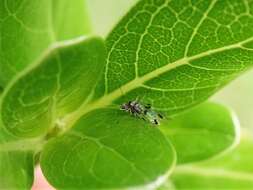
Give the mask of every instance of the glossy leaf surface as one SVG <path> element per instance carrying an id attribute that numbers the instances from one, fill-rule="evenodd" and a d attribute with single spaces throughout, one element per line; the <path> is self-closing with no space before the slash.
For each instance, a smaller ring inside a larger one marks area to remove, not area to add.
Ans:
<path id="1" fill-rule="evenodd" d="M 228 149 L 233 147 L 239 143 L 239 130 L 240 126 L 237 117 L 227 108 L 221 105 L 214 103 L 205 103 L 177 116 L 171 120 L 169 118 L 167 124 L 162 125 L 160 128 L 165 135 L 172 143 L 175 148 L 177 155 L 178 164 L 194 162 L 204 160 L 223 152 Z"/>
<path id="2" fill-rule="evenodd" d="M 67 189 L 71 188 L 78 189 L 111 189 L 135 187 L 141 187 L 145 188 L 158 186 L 165 181 L 175 164 L 175 152 L 171 145 L 158 129 L 145 123 L 144 121 L 131 117 L 127 114 L 117 110 L 105 109 L 100 109 L 90 113 L 83 117 L 76 123 L 72 129 L 62 136 L 52 140 L 45 148 L 42 153 L 41 163 L 43 173 L 51 184 L 58 189 Z"/>

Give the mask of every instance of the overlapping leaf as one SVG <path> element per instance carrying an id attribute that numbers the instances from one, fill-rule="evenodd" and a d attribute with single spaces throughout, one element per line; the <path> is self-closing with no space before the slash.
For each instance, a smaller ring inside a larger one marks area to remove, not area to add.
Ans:
<path id="1" fill-rule="evenodd" d="M 52 6 L 52 16 L 53 28 L 57 41 L 68 40 L 74 38 L 78 36 L 82 36 L 91 32 L 89 17 L 86 5 L 86 0 L 77 0 L 73 1 L 65 0 L 51 0 Z"/>
<path id="2" fill-rule="evenodd" d="M 0 184 L 0 189 L 30 189 L 33 183 L 34 157 L 34 151 L 32 150 L 32 146 L 35 147 L 35 144 L 30 144 L 30 149 L 24 149 L 23 144 L 21 143 L 13 143 L 16 139 L 4 131 L 3 128 L 0 128 Z"/>
<path id="3" fill-rule="evenodd" d="M 49 17 L 50 9 L 50 4 L 47 0 L 42 2 L 39 0 L 35 0 L 28 3 L 27 1 L 23 0 L 16 2 L 17 1 L 2 0 L 0 3 L 0 34 L 1 38 L 0 55 L 0 86 L 5 87 L 8 82 L 20 71 L 37 58 L 44 49 L 53 41 L 53 37 L 50 29 Z"/>
<path id="4" fill-rule="evenodd" d="M 167 124 L 162 125 L 160 128 L 164 134 L 172 143 L 177 153 L 177 162 L 178 164 L 195 162 L 203 160 L 208 159 L 238 144 L 239 140 L 239 124 L 238 120 L 235 115 L 227 108 L 221 105 L 214 103 L 204 103 L 191 110 L 173 118 L 173 120 L 169 120 Z"/>
<path id="5" fill-rule="evenodd" d="M 10 80 L 27 66 L 33 63 L 48 46 L 52 43 L 59 40 L 68 39 L 85 34 L 89 31 L 89 26 L 83 0 L 73 2 L 71 1 L 34 0 L 30 1 L 22 0 L 17 1 L 5 0 L 1 0 L 0 3 L 0 75 L 0 86 L 4 88 Z M 65 11 L 63 15 L 63 7 Z M 64 26 L 63 25 L 67 26 L 67 30 Z M 75 23 L 73 20 L 74 17 Z"/>
<path id="6" fill-rule="evenodd" d="M 33 174 L 34 170 L 33 163 L 34 165 L 33 158 L 33 153 L 31 152 L 16 151 L 4 152 L 0 151 L 0 175 L 1 179 L 0 184 L 0 189 L 29 189 L 32 187 L 33 181 Z"/>
<path id="7" fill-rule="evenodd" d="M 166 180 L 166 178 L 175 164 L 175 153 L 171 145 L 157 128 L 152 127 L 145 122 L 132 117 L 118 110 L 103 109 L 99 109 L 88 114 L 83 117 L 75 124 L 73 128 L 64 135 L 57 138 L 48 143 L 42 153 L 41 161 L 42 171 L 50 183 L 58 189 L 114 189 L 134 187 L 153 188 L 159 185 Z"/>
<path id="8" fill-rule="evenodd" d="M 247 135 L 242 137 L 242 141 L 238 148 L 237 148 L 231 153 L 224 156 L 205 163 L 200 164 L 180 166 L 176 169 L 171 181 L 174 185 L 175 189 L 203 189 L 239 189 L 237 190 L 252 189 L 253 187 L 253 178 L 252 171 L 253 173 L 252 158 L 252 154 L 251 152 L 253 144 L 252 139 L 252 135 Z M 162 188 L 165 190 L 168 188 Z"/>
<path id="9" fill-rule="evenodd" d="M 45 134 L 48 130 L 57 125 L 61 127 L 61 118 L 70 112 L 74 111 L 82 104 L 88 101 L 101 74 L 104 66 L 105 54 L 105 48 L 102 40 L 98 38 L 93 38 L 68 44 L 64 43 L 59 44 L 56 48 L 50 49 L 47 55 L 34 67 L 25 72 L 12 83 L 3 96 L 1 108 L 1 118 L 4 126 L 8 131 L 17 136 L 32 137 Z"/>

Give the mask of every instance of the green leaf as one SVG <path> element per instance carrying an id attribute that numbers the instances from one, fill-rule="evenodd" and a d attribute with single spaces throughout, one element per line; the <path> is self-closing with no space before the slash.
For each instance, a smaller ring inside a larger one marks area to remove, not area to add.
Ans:
<path id="1" fill-rule="evenodd" d="M 251 151 L 253 147 L 253 141 L 252 134 L 248 136 L 243 136 L 242 141 L 239 146 L 232 152 L 220 158 L 215 159 L 201 164 L 180 166 L 176 170 L 172 177 L 172 181 L 177 190 L 178 189 L 235 189 L 239 190 L 252 189 L 253 187 L 253 166 L 252 161 L 253 157 Z"/>
<path id="2" fill-rule="evenodd" d="M 179 1 L 175 0 L 170 1 L 166 0 L 141 0 L 119 23 L 111 32 L 106 41 L 108 52 L 107 62 L 104 77 L 96 91 L 97 97 L 102 96 L 96 106 L 108 105 L 115 101 L 120 102 L 126 101 L 134 99 L 138 96 L 145 102 L 152 103 L 154 107 L 158 110 L 172 115 L 189 108 L 205 100 L 226 84 L 243 72 L 252 67 L 253 63 L 253 19 L 252 15 L 253 9 L 252 3 L 243 1 L 229 1 L 219 0 L 193 1 L 183 0 Z M 125 95 L 123 99 L 118 100 L 123 94 Z M 83 113 L 86 113 L 86 109 L 82 107 Z"/>
<path id="3" fill-rule="evenodd" d="M 22 0 L 17 1 L 1 0 L 0 3 L 0 37 L 1 41 L 0 52 L 0 86 L 5 87 L 10 80 L 18 73 L 24 69 L 28 65 L 32 64 L 49 45 L 57 40 L 60 40 L 85 34 L 88 32 L 87 26 L 88 27 L 86 15 L 84 11 L 84 1 L 74 1 L 75 3 L 69 1 L 49 0 L 34 0 L 30 1 Z M 63 8 L 67 6 L 70 8 L 67 11 L 63 12 Z M 64 23 L 69 24 L 65 27 L 61 24 Z M 72 12 L 74 8 L 76 12 Z M 80 17 L 76 17 L 76 15 L 80 15 Z"/>
<path id="4" fill-rule="evenodd" d="M 176 188 L 173 183 L 169 180 L 168 180 L 163 184 L 161 184 L 163 185 L 159 187 L 158 190 L 176 190 Z"/>
<path id="5" fill-rule="evenodd" d="M 33 182 L 33 153 L 31 152 L 14 151 L 10 152 L 1 152 L 0 150 L 0 179 L 1 177 L 0 185 L 0 189 L 18 189 L 16 190 L 25 189 L 31 189 Z"/>
<path id="6" fill-rule="evenodd" d="M 179 164 L 183 163 L 194 162 L 206 159 L 221 153 L 233 147 L 238 144 L 239 138 L 239 123 L 235 115 L 229 110 L 225 107 L 221 105 L 214 103 L 205 103 L 194 108 L 189 111 L 179 115 L 174 118 L 166 124 L 161 126 L 160 128 L 165 135 L 172 143 L 177 153 L 177 158 Z"/>
<path id="7" fill-rule="evenodd" d="M 0 55 L 0 86 L 5 87 L 8 82 L 20 71 L 35 60 L 46 47 L 54 40 L 53 35 L 50 29 L 50 16 L 51 4 L 49 0 L 45 0 L 43 1 L 39 0 L 27 1 L 23 0 L 17 1 L 2 0 L 0 3 L 0 34 L 1 38 Z"/>
<path id="8" fill-rule="evenodd" d="M 53 8 L 52 12 L 54 32 L 57 39 L 57 41 L 66 40 L 68 40 L 82 35 L 91 33 L 90 21 L 89 19 L 88 12 L 86 9 L 86 1 L 88 0 L 77 0 L 73 1 L 65 0 L 53 0 L 52 3 Z"/>
<path id="9" fill-rule="evenodd" d="M 93 93 L 93 90 L 98 81 L 104 67 L 105 53 L 104 42 L 99 38 L 90 38 L 92 39 L 77 41 L 65 42 L 61 43 L 49 50 L 42 61 L 38 62 L 35 66 L 30 68 L 15 79 L 13 83 L 7 88 L 3 97 L 1 108 L 1 117 L 4 127 L 13 135 L 21 137 L 33 137 L 45 134 L 50 129 L 51 129 L 57 125 L 62 128 L 61 118 L 67 114 L 74 111 L 79 107 L 81 103 L 85 104 L 91 97 Z"/>
<path id="10" fill-rule="evenodd" d="M 47 144 L 42 152 L 41 161 L 42 171 L 49 182 L 58 189 L 107 189 L 137 187 L 141 187 L 145 188 L 152 187 L 156 187 L 166 180 L 166 178 L 175 164 L 175 152 L 171 145 L 157 128 L 151 126 L 144 121 L 136 119 L 121 111 L 110 109 L 100 109 L 89 113 L 83 117 L 76 123 L 72 129 L 63 135 L 52 140 Z"/>
<path id="11" fill-rule="evenodd" d="M 0 87 L 0 97 L 3 92 L 3 89 L 4 88 Z"/>
<path id="12" fill-rule="evenodd" d="M 33 168 L 34 163 L 33 156 L 34 154 L 32 150 L 27 150 L 23 149 L 22 144 L 16 143 L 11 144 L 10 142 L 6 143 L 7 141 L 11 141 L 13 140 L 11 136 L 6 133 L 3 129 L 4 128 L 0 128 L 0 184 L 0 189 L 11 189 L 15 190 L 28 189 L 26 190 L 31 189 L 33 182 L 33 174 L 34 166 Z"/>

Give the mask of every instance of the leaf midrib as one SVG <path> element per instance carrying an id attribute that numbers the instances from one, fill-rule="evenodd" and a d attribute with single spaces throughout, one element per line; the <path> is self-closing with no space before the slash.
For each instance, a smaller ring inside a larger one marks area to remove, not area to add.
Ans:
<path id="1" fill-rule="evenodd" d="M 122 96 L 122 90 L 125 94 L 127 93 L 139 87 L 140 87 L 148 81 L 160 75 L 170 71 L 178 67 L 189 64 L 191 61 L 202 58 L 206 56 L 232 49 L 239 48 L 253 51 L 253 49 L 251 49 L 243 47 L 243 44 L 245 44 L 253 40 L 253 36 L 245 40 L 232 44 L 219 48 L 209 50 L 192 56 L 187 56 L 180 59 L 174 62 L 170 63 L 169 63 L 150 72 L 140 77 L 134 79 L 123 85 L 111 92 L 92 102 L 87 105 L 86 102 L 81 105 L 77 110 L 65 116 L 63 120 L 66 126 L 70 127 L 82 116 L 91 111 L 108 106 L 114 102 L 112 101 L 114 101 Z"/>

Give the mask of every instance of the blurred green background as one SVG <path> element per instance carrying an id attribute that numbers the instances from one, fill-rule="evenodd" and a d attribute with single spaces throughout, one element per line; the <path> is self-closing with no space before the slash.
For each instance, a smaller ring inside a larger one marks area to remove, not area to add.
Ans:
<path id="1" fill-rule="evenodd" d="M 246 73 L 231 83 L 212 97 L 211 101 L 212 100 L 228 106 L 234 110 L 238 116 L 242 127 L 247 128 L 253 131 L 253 70 Z M 87 4 L 88 10 L 90 16 L 93 33 L 100 35 L 105 37 L 110 31 L 112 28 L 120 19 L 138 0 L 103 0 L 105 1 L 98 0 L 87 0 Z"/>

